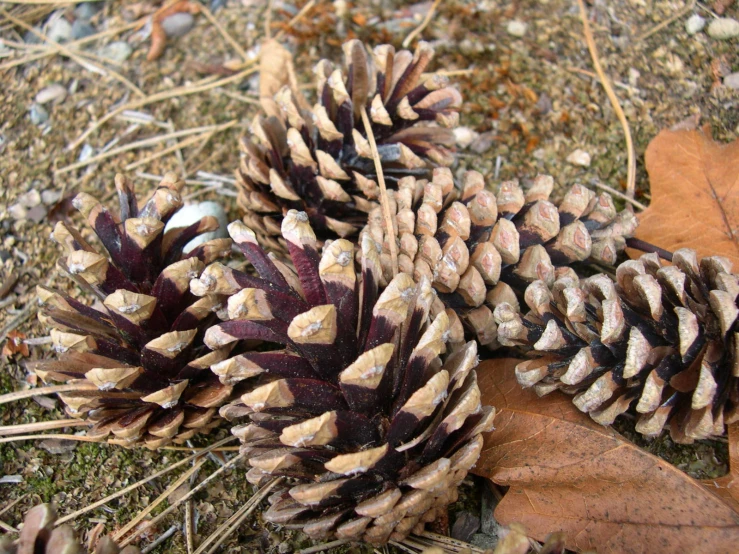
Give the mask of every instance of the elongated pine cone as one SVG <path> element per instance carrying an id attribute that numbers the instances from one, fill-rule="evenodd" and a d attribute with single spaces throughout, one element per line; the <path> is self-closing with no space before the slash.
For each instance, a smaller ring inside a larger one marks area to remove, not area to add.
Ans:
<path id="1" fill-rule="evenodd" d="M 233 428 L 252 467 L 247 478 L 256 485 L 278 476 L 288 478 L 273 495 L 265 520 L 305 531 L 309 536 L 361 539 L 374 544 L 402 538 L 422 523 L 434 520 L 438 510 L 457 499 L 456 488 L 479 457 L 483 431 L 490 430 L 495 409 L 482 406 L 474 368 L 477 362 L 477 342 L 451 344 L 448 314 L 442 311 L 433 319 L 430 314 L 433 291 L 426 277 L 417 284 L 410 275 L 401 272 L 382 290 L 379 261 L 375 246 L 365 240 L 360 254 L 360 271 L 355 270 L 354 244 L 343 238 L 327 243 L 319 256 L 316 237 L 304 212 L 289 211 L 281 226 L 296 274 L 282 264 L 274 264 L 257 242 L 254 232 L 238 222 L 229 225 L 231 236 L 258 272 L 259 278 L 213 263 L 190 287 L 197 294 L 228 294 L 228 320 L 208 330 L 205 342 L 215 349 L 256 338 L 285 346 L 283 350 L 244 352 L 211 367 L 226 385 L 250 382 L 250 390 L 236 402 L 220 410 L 227 419 L 248 417 L 248 423 Z"/>
<path id="2" fill-rule="evenodd" d="M 439 301 L 446 307 L 455 310 L 471 336 L 490 349 L 498 347 L 496 326 L 493 316 L 494 307 L 505 302 L 517 307 L 516 292 L 522 292 L 531 281 L 542 280 L 551 285 L 555 281 L 555 267 L 590 261 L 612 266 L 638 224 L 631 209 L 618 212 L 609 194 L 598 195 L 581 185 L 574 185 L 557 205 L 548 200 L 555 184 L 551 176 L 538 176 L 526 193 L 515 180 L 502 183 L 497 195 L 486 188 L 482 175 L 475 171 L 466 171 L 461 188 L 455 186 L 450 169 L 436 168 L 431 181 L 407 177 L 401 180 L 396 191 L 389 191 L 400 271 L 413 274 L 415 279 L 427 276 L 439 294 Z M 392 275 L 392 259 L 382 209 L 378 207 L 370 213 L 367 227 L 363 230 L 382 250 L 381 257 L 384 280 Z"/>
<path id="3" fill-rule="evenodd" d="M 507 304 L 498 305 L 495 312 L 501 343 L 528 347 L 534 359 L 519 364 L 515 370 L 521 385 L 533 386 L 540 396 L 557 389 L 574 394 L 574 405 L 600 423 L 611 424 L 617 416 L 632 407 L 638 415 L 636 430 L 647 436 L 657 436 L 668 423 L 672 439 L 682 444 L 724 433 L 724 425 L 738 420 L 739 386 L 739 275 L 731 273 L 731 261 L 721 257 L 706 257 L 698 263 L 695 251 L 683 248 L 673 253 L 673 265 L 663 266 L 655 253 L 619 264 L 616 272 L 617 282 L 602 274 L 579 281 L 573 272 L 562 272 L 550 290 L 541 280 L 531 283 L 524 296 L 531 311 L 523 319 Z"/>
<path id="4" fill-rule="evenodd" d="M 244 220 L 257 234 L 262 245 L 275 250 L 285 250 L 280 235 L 280 221 L 289 208 L 305 211 L 320 239 L 352 236 L 364 226 L 368 212 L 376 205 L 379 195 L 372 153 L 362 118 L 362 109 L 367 111 L 388 186 L 405 175 L 427 175 L 432 165 L 451 165 L 454 156 L 447 147 L 455 142 L 451 128 L 457 125 L 461 94 L 448 85 L 448 78 L 437 74 L 423 75 L 433 56 L 433 49 L 422 41 L 414 54 L 406 50 L 396 52 L 391 45 L 377 46 L 369 55 L 360 40 L 344 43 L 345 63 L 342 70 L 327 60 L 320 61 L 315 68 L 317 79 L 317 103 L 312 107 L 285 87 L 275 98 L 284 118 L 256 116 L 250 134 L 241 141 L 244 157 L 237 175 L 239 189 L 238 204 L 246 213 Z"/>
<path id="5" fill-rule="evenodd" d="M 30 509 L 26 515 L 17 541 L 13 541 L 6 537 L 0 538 L 0 554 L 85 554 L 88 550 L 80 545 L 77 539 L 73 528 L 68 525 L 54 526 L 57 516 L 54 506 L 50 504 L 43 504 Z M 122 549 L 109 537 L 103 537 L 98 542 L 93 554 L 140 554 L 140 550 L 133 546 L 128 546 Z"/>
<path id="6" fill-rule="evenodd" d="M 100 254 L 79 232 L 60 221 L 52 236 L 67 252 L 57 265 L 97 302 L 93 307 L 45 287 L 38 287 L 41 320 L 52 327 L 51 336 L 58 357 L 36 363 L 33 368 L 42 379 L 79 384 L 79 389 L 59 394 L 69 415 L 84 419 L 92 425 L 88 434 L 115 444 L 131 445 L 141 443 L 153 449 L 171 441 L 182 442 L 200 431 L 207 431 L 218 423 L 217 409 L 225 402 L 232 390 L 209 372 L 210 365 L 227 357 L 228 349 L 212 352 L 202 343 L 205 330 L 215 319 L 224 298 L 212 294 L 198 299 L 189 292 L 189 282 L 211 262 L 230 251 L 231 239 L 213 239 L 186 253 L 182 250 L 195 236 L 217 229 L 218 221 L 210 215 L 187 227 L 165 229 L 165 224 L 183 204 L 180 192 L 183 182 L 168 173 L 150 198 L 140 209 L 130 184 L 121 176 L 115 177 L 120 204 L 120 216 L 118 220 L 91 196 L 82 192 L 73 200 L 107 251 L 107 256 Z"/>

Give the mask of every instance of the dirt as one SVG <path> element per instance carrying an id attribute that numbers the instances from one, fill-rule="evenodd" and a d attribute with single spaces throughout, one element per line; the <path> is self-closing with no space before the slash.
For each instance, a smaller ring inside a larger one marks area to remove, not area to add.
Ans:
<path id="1" fill-rule="evenodd" d="M 160 176 L 170 169 L 197 179 L 198 169 L 229 177 L 238 163 L 237 139 L 258 111 L 255 76 L 206 92 L 164 100 L 140 108 L 154 120 L 131 131 L 132 121 L 113 118 L 72 151 L 68 148 L 91 124 L 136 95 L 120 83 L 86 69 L 68 58 L 55 54 L 2 71 L 0 114 L 0 225 L 2 229 L 0 281 L 3 336 L 11 329 L 38 342 L 29 346 L 29 355 L 3 353 L 0 394 L 37 384 L 24 368 L 27 361 L 48 356 L 47 331 L 35 318 L 34 290 L 40 284 L 79 294 L 54 268 L 59 249 L 48 240 L 55 219 L 68 217 L 80 224 L 68 200 L 81 190 L 111 201 L 113 175 L 124 170 L 140 190 L 150 190 L 155 182 L 141 177 L 139 171 Z M 437 47 L 434 69 L 450 72 L 466 99 L 460 123 L 474 132 L 472 146 L 460 149 L 459 168 L 482 170 L 492 187 L 505 178 L 531 179 L 538 173 L 552 174 L 559 185 L 604 183 L 620 191 L 625 187 L 627 158 L 623 130 L 597 78 L 584 40 L 576 1 L 460 2 L 444 1 L 421 36 Z M 612 79 L 633 134 L 637 161 L 637 200 L 649 204 L 649 186 L 642 159 L 647 143 L 660 129 L 683 123 L 710 125 L 717 140 L 728 141 L 739 135 L 739 92 L 721 84 L 722 76 L 739 71 L 738 40 L 718 41 L 701 32 L 689 37 L 684 23 L 694 12 L 710 20 L 712 13 L 702 4 L 644 40 L 640 37 L 684 8 L 685 1 L 597 0 L 588 7 L 595 38 L 606 74 Z M 0 484 L 5 502 L 23 498 L 0 519 L 17 527 L 22 513 L 38 502 L 56 501 L 65 515 L 185 457 L 187 452 L 132 450 L 97 444 L 44 448 L 38 439 L 0 443 L 2 475 L 21 477 L 21 481 Z M 294 53 L 298 77 L 309 94 L 313 66 L 322 56 L 340 60 L 342 41 L 356 36 L 373 45 L 389 41 L 397 47 L 424 16 L 431 2 L 406 6 L 400 2 L 321 2 L 291 29 L 285 27 L 303 3 L 273 2 L 272 33 L 287 29 L 283 41 Z M 202 14 L 186 36 L 170 40 L 161 60 L 146 62 L 149 41 L 132 30 L 91 43 L 87 51 L 96 53 L 107 41 L 126 40 L 134 53 L 119 66 L 111 66 L 148 95 L 200 81 L 239 56 Z M 223 123 L 236 119 L 236 125 L 213 136 L 204 147 L 183 147 L 181 160 L 173 153 L 128 171 L 124 168 L 170 146 L 166 143 L 129 151 L 76 170 L 59 172 L 78 160 L 85 144 L 96 152 L 118 138 L 116 146 L 176 130 Z M 201 539 L 227 519 L 254 492 L 240 468 L 227 473 L 217 485 L 194 497 L 200 517 L 198 535 Z M 124 524 L 156 497 L 184 470 L 179 470 L 81 517 L 73 522 L 83 535 L 102 522 L 109 533 Z M 639 443 L 697 477 L 715 477 L 726 469 L 726 445 L 720 441 L 705 442 L 687 450 L 662 440 Z M 252 59 L 264 34 L 267 1 L 232 0 L 214 15 Z M 312 544 L 304 535 L 265 527 L 255 515 L 223 546 L 225 552 L 296 552 Z M 65 418 L 56 400 L 49 398 L 0 405 L 0 423 L 13 425 Z M 0 50 L 0 66 L 36 53 L 34 46 L 23 43 L 24 30 L 0 16 L 0 37 L 10 42 Z M 98 30 L 119 29 L 132 20 L 132 11 L 148 3 L 110 2 L 91 20 Z M 3 5 L 11 14 L 39 27 L 59 13 L 73 19 L 73 7 Z M 46 104 L 48 123 L 35 126 L 28 113 L 37 94 L 54 83 L 69 91 L 61 102 Z M 231 197 L 195 184 L 190 191 L 223 202 L 233 219 L 238 215 Z M 61 200 L 26 206 L 23 218 L 15 207 L 32 190 Z M 182 509 L 142 540 L 143 545 L 183 519 Z M 186 552 L 182 532 L 154 552 Z M 574 166 L 565 159 L 578 148 L 592 158 L 589 167 Z M 522 38 L 511 35 L 507 26 L 513 19 L 528 25 Z M 371 552 L 363 547 L 344 546 L 331 552 Z M 739 18 L 736 2 L 723 16 Z M 215 436 L 199 438 L 195 446 L 210 444 Z M 201 475 L 217 468 L 209 461 Z M 621 430 L 636 440 L 625 422 Z M 79 432 L 74 427 L 58 433 Z"/>

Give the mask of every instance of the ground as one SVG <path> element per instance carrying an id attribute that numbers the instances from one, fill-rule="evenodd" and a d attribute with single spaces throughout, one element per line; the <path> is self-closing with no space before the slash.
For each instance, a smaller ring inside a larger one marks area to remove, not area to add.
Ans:
<path id="1" fill-rule="evenodd" d="M 48 356 L 47 331 L 35 318 L 34 290 L 41 284 L 80 294 L 54 269 L 59 248 L 48 240 L 54 221 L 67 217 L 80 224 L 68 201 L 79 190 L 112 200 L 114 174 L 124 171 L 140 190 L 150 190 L 155 182 L 141 175 L 176 171 L 202 182 L 201 170 L 229 178 L 239 163 L 237 140 L 258 110 L 256 74 L 197 94 L 180 94 L 136 109 L 148 115 L 126 113 L 107 122 L 71 149 L 82 133 L 111 110 L 139 97 L 123 84 L 63 56 L 24 41 L 25 30 L 0 14 L 2 89 L 0 107 L 0 225 L 2 229 L 0 291 L 2 342 L 12 330 L 31 340 L 30 352 L 3 353 L 0 394 L 29 387 L 26 361 Z M 435 70 L 448 71 L 466 98 L 460 121 L 472 143 L 460 149 L 459 168 L 481 170 L 492 187 L 509 178 L 530 179 L 538 173 L 552 174 L 559 185 L 603 183 L 622 191 L 626 183 L 626 150 L 623 130 L 594 72 L 575 0 L 459 2 L 442 1 L 422 37 L 436 46 Z M 649 203 L 649 185 L 643 162 L 645 147 L 660 130 L 677 124 L 710 125 L 716 139 L 729 142 L 739 134 L 739 91 L 722 84 L 722 77 L 739 71 L 738 39 L 719 41 L 702 32 L 689 36 L 684 22 L 696 12 L 709 20 L 715 15 L 701 3 L 686 11 L 684 1 L 596 0 L 588 8 L 602 64 L 614 85 L 633 135 L 637 160 L 636 200 Z M 23 498 L 0 517 L 7 524 L 17 526 L 24 511 L 38 502 L 56 501 L 65 515 L 187 456 L 187 452 L 131 450 L 97 444 L 28 440 L 0 444 L 0 492 L 5 502 Z M 271 14 L 264 0 L 211 1 L 216 20 L 245 51 L 248 61 L 256 57 L 267 19 L 274 34 L 284 29 L 283 43 L 294 53 L 298 78 L 310 95 L 311 67 L 322 57 L 340 60 L 342 41 L 355 36 L 373 44 L 390 41 L 397 47 L 422 20 L 431 2 L 402 7 L 403 2 L 320 2 L 291 28 L 286 25 L 304 3 L 273 2 Z M 229 74 L 223 63 L 239 61 L 237 52 L 202 14 L 190 32 L 170 42 L 159 61 L 146 61 L 149 39 L 135 28 L 89 43 L 86 51 L 97 54 L 105 43 L 123 39 L 133 47 L 133 54 L 114 69 L 148 96 Z M 254 492 L 238 468 L 194 498 L 202 538 L 223 522 Z M 720 440 L 678 449 L 667 439 L 639 443 L 698 477 L 715 477 L 726 470 L 726 447 Z M 128 151 L 70 171 L 67 166 L 108 149 L 160 134 L 233 121 L 233 125 L 181 150 L 131 168 L 126 167 L 172 145 L 168 141 Z M 85 533 L 101 522 L 108 533 L 125 524 L 176 479 L 169 475 L 77 519 L 74 524 Z M 258 516 L 250 518 L 225 546 L 225 552 L 294 552 L 312 544 L 303 536 L 262 527 Z M 55 399 L 25 400 L 0 406 L 0 423 L 6 425 L 64 418 Z M 91 21 L 98 31 L 122 29 L 148 4 L 110 1 Z M 72 20 L 74 5 L 31 6 L 0 3 L 0 8 L 37 28 L 61 14 Z M 67 90 L 61 101 L 44 104 L 50 118 L 44 123 L 33 122 L 30 111 L 37 93 L 57 83 Z M 188 192 L 223 203 L 232 218 L 239 216 L 227 183 L 220 189 L 195 183 Z M 479 510 L 478 487 L 469 486 L 452 512 Z M 154 552 L 185 552 L 183 534 L 178 532 Z M 588 167 L 570 164 L 565 159 L 578 148 L 592 158 Z M 178 511 L 150 534 L 155 538 L 183 517 Z M 513 21 L 526 24 L 522 37 L 511 35 Z M 46 51 L 48 55 L 7 68 L 10 63 Z M 657 25 L 678 14 L 677 20 L 649 35 Z M 736 3 L 723 15 L 739 18 Z M 216 464 L 208 461 L 201 474 L 215 470 Z M 620 429 L 634 439 L 627 422 Z M 203 437 L 197 443 L 210 444 L 215 437 Z"/>

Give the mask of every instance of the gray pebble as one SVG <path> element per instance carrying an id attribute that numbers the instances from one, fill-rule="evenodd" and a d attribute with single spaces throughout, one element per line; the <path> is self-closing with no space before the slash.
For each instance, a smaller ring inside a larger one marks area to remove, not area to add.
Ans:
<path id="1" fill-rule="evenodd" d="M 72 25 L 65 19 L 60 17 L 48 25 L 47 34 L 46 32 L 48 38 L 56 43 L 67 42 L 72 38 Z"/>
<path id="2" fill-rule="evenodd" d="M 67 453 L 75 450 L 79 442 L 72 440 L 50 438 L 42 441 L 39 446 L 50 453 L 57 455 Z"/>
<path id="3" fill-rule="evenodd" d="M 76 40 L 84 38 L 93 35 L 97 32 L 95 28 L 87 21 L 80 19 L 76 19 L 72 25 L 72 37 Z"/>
<path id="4" fill-rule="evenodd" d="M 226 6 L 228 2 L 228 0 L 210 0 L 210 10 L 214 13 L 221 8 Z"/>
<path id="5" fill-rule="evenodd" d="M 116 41 L 106 45 L 98 52 L 101 57 L 107 58 L 116 62 L 121 63 L 127 59 L 132 54 L 132 48 L 128 43 L 121 41 Z"/>
<path id="6" fill-rule="evenodd" d="M 52 189 L 47 189 L 49 190 L 44 190 L 41 194 L 41 200 L 46 206 L 50 206 L 57 203 L 61 197 L 61 191 L 56 190 Z"/>
<path id="7" fill-rule="evenodd" d="M 182 13 L 176 13 L 162 20 L 162 27 L 168 37 L 181 37 L 191 30 L 194 25 L 194 17 L 189 13 L 184 12 Z"/>
<path id="8" fill-rule="evenodd" d="M 728 75 L 723 78 L 723 85 L 729 88 L 734 89 L 739 89 L 739 71 Z"/>
<path id="9" fill-rule="evenodd" d="M 30 110 L 30 118 L 33 125 L 40 125 L 44 123 L 49 120 L 49 115 L 47 111 L 44 107 L 36 103 L 32 103 Z"/>
<path id="10" fill-rule="evenodd" d="M 104 1 L 98 2 L 84 2 L 77 5 L 74 10 L 74 14 L 78 19 L 87 20 L 91 19 L 95 15 L 104 7 Z"/>
<path id="11" fill-rule="evenodd" d="M 471 143 L 469 149 L 478 154 L 482 154 L 488 151 L 492 146 L 495 139 L 495 132 L 486 132 L 481 134 Z"/>
<path id="12" fill-rule="evenodd" d="M 686 32 L 690 35 L 694 35 L 701 31 L 705 26 L 706 20 L 698 14 L 693 14 L 686 22 Z"/>
<path id="13" fill-rule="evenodd" d="M 29 30 L 24 33 L 23 39 L 25 43 L 30 44 L 38 44 L 42 43 L 41 38 Z M 34 27 L 34 31 L 35 30 L 40 33 L 42 32 L 40 28 Z"/>
<path id="14" fill-rule="evenodd" d="M 451 537 L 468 543 L 470 539 L 480 528 L 480 518 L 468 512 L 459 512 L 451 530 Z"/>
<path id="15" fill-rule="evenodd" d="M 739 21 L 731 18 L 720 18 L 712 20 L 708 27 L 707 34 L 714 39 L 725 40 L 738 36 L 739 36 Z"/>
<path id="16" fill-rule="evenodd" d="M 62 102 L 65 98 L 67 94 L 67 91 L 65 87 L 59 84 L 54 84 L 45 88 L 38 92 L 35 98 L 35 102 L 41 105 L 51 102 L 56 103 Z"/>
<path id="17" fill-rule="evenodd" d="M 41 205 L 38 205 L 28 210 L 26 217 L 33 222 L 38 224 L 46 218 L 47 214 L 47 210 L 45 206 Z"/>

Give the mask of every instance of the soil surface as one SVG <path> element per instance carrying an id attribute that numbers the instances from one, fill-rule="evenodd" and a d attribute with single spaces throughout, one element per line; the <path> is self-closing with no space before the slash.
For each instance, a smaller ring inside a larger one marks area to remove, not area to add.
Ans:
<path id="1" fill-rule="evenodd" d="M 27 361 L 50 356 L 48 330 L 36 320 L 35 286 L 46 285 L 79 297 L 81 293 L 55 269 L 59 248 L 48 239 L 55 222 L 67 218 L 80 228 L 83 223 L 69 201 L 80 190 L 112 202 L 114 174 L 124 172 L 141 191 L 150 191 L 166 170 L 188 175 L 190 199 L 213 199 L 223 204 L 232 219 L 238 217 L 230 179 L 239 162 L 238 139 L 258 110 L 258 74 L 254 73 L 197 93 L 194 89 L 236 73 L 255 60 L 267 26 L 293 52 L 298 79 L 312 102 L 312 66 L 322 57 L 341 60 L 341 42 L 357 37 L 373 46 L 387 41 L 398 47 L 429 11 L 431 3 L 321 1 L 290 27 L 304 2 L 263 1 L 257 0 L 209 0 L 216 22 L 241 46 L 245 59 L 204 15 L 195 15 L 192 28 L 179 38 L 170 38 L 160 59 L 148 62 L 150 2 L 99 1 L 94 12 L 81 13 L 75 4 L 31 5 L 0 3 L 0 227 L 0 343 L 4 344 L 0 377 L 0 394 L 25 389 L 38 384 L 25 368 Z M 443 1 L 421 36 L 437 48 L 433 69 L 447 72 L 458 83 L 466 102 L 461 114 L 458 169 L 482 170 L 493 189 L 502 179 L 532 179 L 538 173 L 552 174 L 559 185 L 602 183 L 621 191 L 625 188 L 627 155 L 623 131 L 595 73 L 583 34 L 576 0 L 481 1 Z M 739 133 L 739 77 L 739 39 L 717 40 L 702 30 L 689 35 L 685 21 L 697 14 L 709 22 L 716 17 L 710 5 L 679 0 L 596 0 L 587 7 L 603 68 L 613 83 L 633 134 L 637 160 L 637 201 L 649 204 L 649 186 L 642 159 L 647 144 L 663 127 L 709 125 L 718 140 L 732 141 Z M 165 450 L 156 452 L 50 438 L 0 443 L 1 503 L 18 502 L 0 516 L 3 523 L 16 527 L 27 509 L 40 502 L 55 501 L 66 515 L 188 456 L 188 451 Z M 162 493 L 185 470 L 186 465 L 73 521 L 84 539 L 119 529 Z M 222 524 L 254 493 L 239 466 L 193 498 L 197 522 L 196 544 Z M 726 471 L 726 441 L 704 441 L 692 447 L 677 447 L 666 437 L 648 443 L 635 436 L 626 420 L 620 427 L 627 436 L 697 477 L 716 477 Z M 221 552 L 297 552 L 314 544 L 303 535 L 263 525 L 256 511 L 223 546 Z M 14 425 L 66 418 L 57 399 L 47 396 L 0 405 L 0 425 Z M 491 493 L 471 479 L 451 512 L 451 525 L 464 518 L 490 517 Z M 175 525 L 176 533 L 152 552 L 187 552 L 182 526 L 185 511 L 183 507 L 140 537 L 143 548 Z M 109 33 L 83 44 L 42 44 L 21 23 L 48 35 L 68 31 L 61 19 L 78 31 L 87 22 L 95 33 Z M 106 152 L 147 138 L 212 125 L 205 130 L 105 157 Z M 483 530 L 464 537 L 484 548 L 494 545 L 495 531 L 483 525 Z M 80 141 L 80 136 L 114 109 L 137 100 L 139 105 L 108 120 Z M 195 440 L 192 446 L 207 445 L 228 434 L 225 430 Z M 220 466 L 215 459 L 204 465 L 195 483 Z M 369 548 L 342 545 L 331 552 L 372 552 Z M 154 95 L 188 86 L 174 97 L 157 100 Z M 736 1 L 722 16 L 739 19 Z M 68 434 L 82 433 L 72 427 L 50 432 Z M 154 517 L 169 504 L 165 501 L 147 517 Z M 672 24 L 654 28 L 678 14 Z M 182 496 L 188 482 L 173 495 Z"/>

